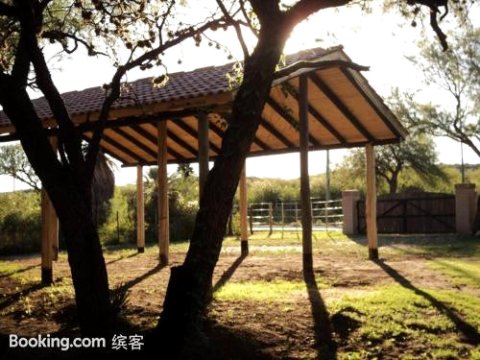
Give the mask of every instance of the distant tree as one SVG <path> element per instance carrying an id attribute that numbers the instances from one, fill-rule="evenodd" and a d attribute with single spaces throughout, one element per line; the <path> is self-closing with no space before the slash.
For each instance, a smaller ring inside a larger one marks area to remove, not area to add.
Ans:
<path id="1" fill-rule="evenodd" d="M 391 194 L 397 193 L 399 185 L 399 176 L 401 172 L 407 169 L 411 169 L 424 181 L 429 185 L 433 185 L 438 181 L 449 182 L 447 174 L 436 164 L 438 160 L 433 137 L 415 126 L 417 115 L 414 108 L 410 106 L 411 100 L 411 96 L 405 95 L 401 96 L 398 90 L 394 90 L 389 100 L 390 107 L 392 110 L 402 122 L 409 132 L 407 139 L 401 143 L 376 147 L 376 174 L 380 181 L 384 181 L 388 187 L 388 192 Z M 366 167 L 364 150 L 354 150 L 349 157 L 344 160 L 344 166 L 357 176 L 363 176 Z"/>
<path id="2" fill-rule="evenodd" d="M 478 95 L 480 88 L 480 28 L 469 27 L 459 29 L 454 33 L 449 34 L 449 47 L 448 51 L 442 51 L 433 45 L 424 41 L 420 42 L 420 55 L 410 59 L 423 71 L 426 84 L 437 86 L 451 101 L 450 107 L 443 99 L 442 103 L 412 104 L 418 108 L 419 114 L 416 125 L 424 130 L 439 136 L 445 136 L 467 145 L 480 157 L 480 99 Z"/>
<path id="3" fill-rule="evenodd" d="M 0 147 L 0 175 L 7 175 L 22 182 L 37 191 L 41 191 L 41 184 L 40 180 L 31 166 L 21 146 L 22 145 L 7 145 Z"/>

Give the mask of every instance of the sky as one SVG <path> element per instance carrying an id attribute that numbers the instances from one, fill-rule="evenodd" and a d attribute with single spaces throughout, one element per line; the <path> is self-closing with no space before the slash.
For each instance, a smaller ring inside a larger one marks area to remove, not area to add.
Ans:
<path id="1" fill-rule="evenodd" d="M 287 54 L 310 48 L 343 45 L 346 53 L 358 64 L 370 66 L 370 70 L 363 74 L 378 93 L 385 98 L 394 86 L 406 91 L 419 91 L 419 96 L 429 100 L 444 101 L 442 93 L 429 88 L 422 88 L 422 73 L 405 57 L 413 55 L 417 52 L 416 42 L 422 38 L 420 27 L 411 27 L 409 19 L 403 19 L 392 13 L 385 14 L 376 9 L 370 14 L 365 14 L 358 6 L 351 9 L 329 10 L 316 14 L 296 27 L 287 43 L 285 50 Z M 61 63 L 50 60 L 54 80 L 61 92 L 99 86 L 108 82 L 113 74 L 112 61 L 100 58 L 94 61 L 83 53 L 78 53 L 73 56 L 63 57 Z M 195 47 L 192 41 L 187 41 L 186 45 L 168 51 L 164 60 L 170 72 L 187 71 L 206 66 L 219 65 L 229 62 L 225 53 L 207 46 Z M 247 160 L 247 176 L 286 178 L 290 179 L 300 177 L 299 154 L 289 154 L 272 156 L 251 158 Z M 460 163 L 460 145 L 448 139 L 440 138 L 436 141 L 440 163 Z M 325 172 L 326 164 L 326 156 L 325 151 L 310 152 L 309 168 L 312 175 Z M 232 32 L 217 31 L 214 35 L 223 44 L 228 44 L 230 50 L 236 58 L 241 59 L 241 50 Z M 136 171 L 132 168 L 123 168 L 119 166 L 116 171 L 116 184 L 121 185 L 135 182 Z M 4 176 L 0 176 L 0 192 L 24 188 L 20 183 Z M 347 150 L 330 150 L 331 168 L 342 161 Z M 464 151 L 465 163 L 478 163 L 478 158 L 465 146 Z M 134 71 L 128 75 L 128 81 L 153 74 L 139 71 Z M 426 30 L 427 36 L 434 37 L 427 25 Z M 169 166 L 169 173 L 175 171 L 176 166 Z M 182 63 L 178 64 L 180 58 Z"/>

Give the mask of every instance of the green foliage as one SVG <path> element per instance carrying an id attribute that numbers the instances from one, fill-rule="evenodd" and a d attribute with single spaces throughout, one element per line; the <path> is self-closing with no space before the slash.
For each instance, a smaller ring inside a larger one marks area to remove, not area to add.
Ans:
<path id="1" fill-rule="evenodd" d="M 40 247 L 41 229 L 40 204 L 40 193 L 32 191 L 4 193 L 0 194 L 0 233 L 1 237 L 0 246 L 0 254 L 21 253 L 39 251 Z"/>
<path id="2" fill-rule="evenodd" d="M 478 116 L 480 108 L 480 101 L 478 95 L 480 79 L 480 69 L 478 65 L 480 61 L 480 43 L 478 39 L 480 35 L 480 29 L 468 26 L 462 29 L 456 29 L 455 33 L 449 33 L 450 50 L 443 51 L 425 41 L 419 43 L 420 55 L 410 59 L 424 72 L 424 80 L 426 84 L 431 85 L 444 94 L 449 101 L 442 100 L 442 103 L 413 104 L 419 115 L 416 119 L 416 124 L 422 131 L 441 136 L 446 136 L 454 140 L 465 143 L 480 157 L 480 117 Z"/>
<path id="3" fill-rule="evenodd" d="M 135 220 L 136 222 L 135 210 L 136 188 L 132 185 L 127 185 L 129 186 L 117 187 L 115 189 L 114 195 L 110 202 L 110 212 L 105 223 L 99 228 L 99 234 L 101 241 L 105 244 L 133 243 L 135 240 Z"/>
<path id="4" fill-rule="evenodd" d="M 0 175 L 8 175 L 24 183 L 35 190 L 40 190 L 41 186 L 39 178 L 37 177 L 26 156 L 20 144 L 0 146 Z"/>
<path id="5" fill-rule="evenodd" d="M 389 101 L 392 110 L 410 133 L 402 143 L 390 145 L 377 146 L 375 155 L 376 161 L 375 167 L 380 190 L 393 194 L 400 190 L 399 177 L 404 174 L 406 169 L 410 170 L 408 175 L 411 176 L 413 172 L 421 182 L 419 189 L 436 186 L 443 183 L 449 184 L 449 177 L 437 163 L 437 155 L 433 138 L 417 126 L 415 120 L 417 116 L 411 105 L 412 100 L 410 96 L 400 94 L 398 89 L 393 91 Z M 366 165 L 365 155 L 362 149 L 352 151 L 350 156 L 344 160 L 343 165 L 346 171 L 358 178 L 364 176 Z M 413 185 L 406 185 L 402 189 L 407 189 Z M 407 181 L 409 177 L 402 176 Z"/>
<path id="6" fill-rule="evenodd" d="M 462 314 L 465 321 L 478 328 L 480 324 L 477 314 L 477 310 L 480 303 L 475 296 L 454 291 L 422 290 L 414 291 L 398 286 L 389 286 L 372 291 L 364 292 L 360 295 L 346 296 L 341 299 L 330 304 L 329 309 L 333 316 L 340 314 L 347 316 L 360 327 L 348 338 L 349 346 L 359 349 L 363 349 L 360 357 L 355 357 L 353 353 L 346 352 L 342 354 L 341 358 L 377 358 L 386 353 L 392 353 L 398 346 L 402 346 L 402 358 L 424 358 L 449 359 L 468 358 L 472 349 L 459 340 L 459 332 L 453 321 L 429 299 L 443 303 L 454 311 Z M 408 348 L 409 343 L 415 343 L 416 347 Z"/>

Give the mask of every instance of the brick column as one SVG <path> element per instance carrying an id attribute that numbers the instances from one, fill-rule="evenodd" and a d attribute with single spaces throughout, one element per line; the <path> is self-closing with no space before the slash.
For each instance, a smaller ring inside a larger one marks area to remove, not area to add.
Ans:
<path id="1" fill-rule="evenodd" d="M 477 205 L 477 196 L 474 184 L 455 184 L 455 197 L 456 225 L 456 229 L 458 234 L 472 234 L 475 216 Z"/>
<path id="2" fill-rule="evenodd" d="M 347 235 L 353 235 L 358 234 L 358 223 L 357 202 L 360 198 L 360 192 L 357 190 L 347 190 L 342 192 L 342 198 L 343 220 L 343 233 Z"/>

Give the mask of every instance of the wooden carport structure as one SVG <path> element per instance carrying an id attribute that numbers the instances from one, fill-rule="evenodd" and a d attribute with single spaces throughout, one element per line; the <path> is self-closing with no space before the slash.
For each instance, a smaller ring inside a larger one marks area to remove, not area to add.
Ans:
<path id="1" fill-rule="evenodd" d="M 278 72 L 263 112 L 262 119 L 248 156 L 259 156 L 301 151 L 301 182 L 303 209 L 311 209 L 308 173 L 308 150 L 315 150 L 365 146 L 367 157 L 367 230 L 369 245 L 369 257 L 378 257 L 375 210 L 376 198 L 374 168 L 374 146 L 401 141 L 406 135 L 406 131 L 359 71 L 367 69 L 353 63 L 340 46 L 324 50 L 319 48 L 304 51 L 286 57 L 285 67 Z M 142 252 L 144 246 L 143 191 L 142 170 L 144 165 L 158 165 L 158 236 L 161 264 L 167 264 L 169 240 L 168 228 L 167 163 L 199 162 L 200 190 L 208 172 L 208 162 L 219 156 L 222 136 L 228 125 L 229 112 L 235 96 L 235 80 L 238 74 L 233 63 L 221 66 L 201 68 L 193 71 L 170 74 L 165 86 L 157 87 L 151 78 L 142 79 L 126 84 L 121 97 L 113 107 L 100 145 L 103 151 L 127 166 L 137 166 L 137 247 Z M 69 92 L 62 95 L 78 130 L 87 142 L 91 137 L 93 126 L 98 116 L 105 93 L 101 86 L 80 91 Z M 51 206 L 44 206 L 44 227 L 42 245 L 42 266 L 48 274 L 58 239 L 57 225 L 52 219 L 55 215 Z M 240 182 L 241 244 L 243 252 L 248 252 L 246 177 L 244 170 Z M 34 105 L 47 130 L 54 136 L 56 132 L 56 123 L 45 100 L 41 98 L 34 101 Z M 303 211 L 304 256 L 311 256 L 311 212 Z M 0 142 L 16 140 L 15 130 L 3 112 L 0 116 Z"/>

